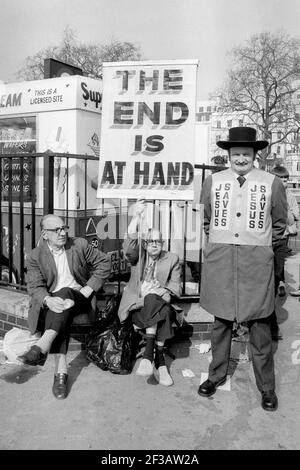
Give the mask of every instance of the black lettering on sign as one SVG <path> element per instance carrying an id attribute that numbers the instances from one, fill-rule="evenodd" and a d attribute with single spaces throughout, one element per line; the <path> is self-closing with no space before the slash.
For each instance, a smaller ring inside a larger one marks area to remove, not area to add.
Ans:
<path id="1" fill-rule="evenodd" d="M 11 189 L 12 197 L 12 201 L 20 201 L 20 198 L 23 197 L 23 202 L 30 202 L 31 200 L 32 191 L 31 190 L 33 185 L 32 178 L 33 171 L 32 170 L 32 163 L 31 158 L 23 156 L 21 158 L 17 157 L 13 158 L 3 158 L 2 165 L 2 200 L 6 201 L 9 197 L 9 192 Z M 8 183 L 3 186 L 3 182 Z"/>
<path id="2" fill-rule="evenodd" d="M 231 195 L 232 188 L 232 184 L 229 182 L 217 182 L 213 189 L 214 193 L 214 214 L 213 212 L 214 220 L 213 225 L 217 228 L 228 228 L 229 226 L 230 199 Z"/>
<path id="3" fill-rule="evenodd" d="M 90 100 L 90 101 L 95 103 L 95 107 L 98 108 L 102 100 L 102 96 L 100 92 L 98 91 L 89 90 L 87 84 L 83 82 L 81 84 L 82 91 L 83 89 L 83 93 L 82 95 L 84 100 Z M 53 101 L 56 101 L 54 98 Z"/>

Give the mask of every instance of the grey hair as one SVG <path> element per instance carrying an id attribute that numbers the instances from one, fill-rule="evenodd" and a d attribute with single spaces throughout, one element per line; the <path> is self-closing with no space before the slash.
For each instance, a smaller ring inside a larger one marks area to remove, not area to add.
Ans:
<path id="1" fill-rule="evenodd" d="M 42 230 L 44 229 L 44 225 L 45 221 L 52 217 L 56 217 L 61 218 L 59 217 L 54 214 L 47 214 L 43 216 L 40 221 L 40 229 Z"/>

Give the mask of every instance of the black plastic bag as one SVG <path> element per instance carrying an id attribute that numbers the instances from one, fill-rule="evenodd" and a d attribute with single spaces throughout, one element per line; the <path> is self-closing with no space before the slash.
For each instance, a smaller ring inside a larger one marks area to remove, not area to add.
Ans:
<path id="1" fill-rule="evenodd" d="M 131 319 L 129 319 L 121 325 L 118 318 L 104 331 L 94 331 L 89 334 L 86 340 L 86 349 L 87 359 L 103 370 L 108 370 L 113 373 L 118 374 L 127 374 L 131 373 L 139 342 L 139 335 L 134 330 Z"/>
<path id="2" fill-rule="evenodd" d="M 116 320 L 119 306 L 121 298 L 121 294 L 115 294 L 107 300 L 105 307 L 97 313 L 97 317 L 94 324 L 94 328 L 97 332 L 106 330 Z"/>

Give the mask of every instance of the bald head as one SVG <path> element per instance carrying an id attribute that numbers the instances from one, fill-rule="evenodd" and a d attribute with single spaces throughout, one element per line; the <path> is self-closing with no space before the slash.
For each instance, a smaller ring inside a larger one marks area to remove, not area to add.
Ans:
<path id="1" fill-rule="evenodd" d="M 64 224 L 63 220 L 59 217 L 53 214 L 48 214 L 44 216 L 43 216 L 40 221 L 40 227 L 42 231 L 46 225 L 47 227 L 47 221 L 52 221 L 52 220 L 62 225 Z"/>

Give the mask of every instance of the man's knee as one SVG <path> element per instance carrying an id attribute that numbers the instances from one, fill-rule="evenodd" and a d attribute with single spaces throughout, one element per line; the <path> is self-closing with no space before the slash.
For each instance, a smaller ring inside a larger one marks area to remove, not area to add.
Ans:
<path id="1" fill-rule="evenodd" d="M 73 289 L 69 287 L 65 287 L 54 293 L 53 292 L 53 296 L 55 296 L 59 297 L 63 299 L 69 298 L 73 299 L 74 295 Z"/>

